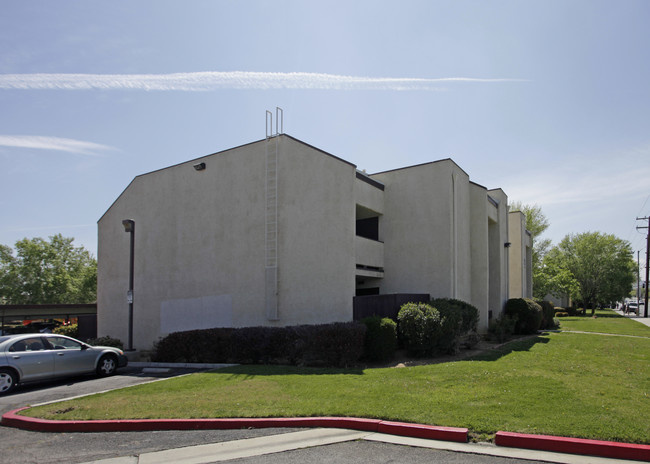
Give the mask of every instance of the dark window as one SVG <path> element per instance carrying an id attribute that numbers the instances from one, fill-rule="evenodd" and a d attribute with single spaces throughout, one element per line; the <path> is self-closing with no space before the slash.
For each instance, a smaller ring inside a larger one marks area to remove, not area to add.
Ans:
<path id="1" fill-rule="evenodd" d="M 360 219 L 356 220 L 356 235 L 373 240 L 378 241 L 379 239 L 379 217 L 370 217 L 372 218 Z"/>

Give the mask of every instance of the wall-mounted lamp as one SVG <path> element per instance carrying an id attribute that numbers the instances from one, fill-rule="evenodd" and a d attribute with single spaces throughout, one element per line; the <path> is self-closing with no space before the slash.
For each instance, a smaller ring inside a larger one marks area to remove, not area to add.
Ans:
<path id="1" fill-rule="evenodd" d="M 504 245 L 505 248 L 509 248 L 511 246 L 511 242 L 505 242 Z"/>
<path id="2" fill-rule="evenodd" d="M 205 170 L 206 166 L 206 163 L 204 162 L 203 162 L 193 165 L 194 169 L 197 171 Z"/>

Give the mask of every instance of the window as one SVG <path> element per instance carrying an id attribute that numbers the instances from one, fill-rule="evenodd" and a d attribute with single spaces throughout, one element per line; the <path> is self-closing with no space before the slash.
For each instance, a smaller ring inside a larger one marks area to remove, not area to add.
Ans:
<path id="1" fill-rule="evenodd" d="M 50 349 L 59 350 L 65 349 L 68 350 L 81 350 L 82 346 L 80 343 L 70 339 L 62 337 L 48 337 L 47 339 L 50 344 L 52 348 Z"/>
<path id="2" fill-rule="evenodd" d="M 21 352 L 40 351 L 46 349 L 40 337 L 34 337 L 20 340 L 14 343 L 9 349 L 10 352 Z"/>

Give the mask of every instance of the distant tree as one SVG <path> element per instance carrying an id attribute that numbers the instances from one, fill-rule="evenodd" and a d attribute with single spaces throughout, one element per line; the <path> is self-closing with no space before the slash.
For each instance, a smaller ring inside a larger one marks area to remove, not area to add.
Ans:
<path id="1" fill-rule="evenodd" d="M 553 258 L 555 269 L 572 274 L 578 287 L 577 296 L 583 303 L 586 308 L 590 308 L 593 316 L 596 306 L 613 301 L 623 300 L 629 293 L 635 278 L 635 266 L 631 246 L 627 241 L 620 239 L 613 235 L 596 232 L 588 232 L 583 234 L 567 235 L 551 253 L 549 259 Z"/>
<path id="2" fill-rule="evenodd" d="M 535 271 L 536 272 L 533 277 L 536 284 L 534 289 L 536 298 L 542 299 L 549 295 L 559 298 L 566 297 L 576 298 L 579 294 L 579 285 L 573 274 L 567 269 L 563 267 L 562 255 L 557 247 L 554 247 L 545 254 L 540 265 Z"/>
<path id="3" fill-rule="evenodd" d="M 542 263 L 544 256 L 551 247 L 551 239 L 543 239 L 540 237 L 543 233 L 550 225 L 548 220 L 543 213 L 540 206 L 524 204 L 517 201 L 510 204 L 510 211 L 520 211 L 525 215 L 526 223 L 526 229 L 531 233 L 533 241 L 532 258 L 533 292 L 535 297 L 541 299 L 545 298 L 548 293 L 545 289 L 546 286 L 544 270 Z"/>
<path id="4" fill-rule="evenodd" d="M 88 303 L 96 301 L 97 264 L 95 258 L 82 247 L 73 247 L 73 239 L 58 234 L 50 237 L 49 241 L 39 238 L 19 240 L 15 245 L 15 251 L 8 246 L 0 245 L 0 301 L 5 304 L 31 304 Z"/>

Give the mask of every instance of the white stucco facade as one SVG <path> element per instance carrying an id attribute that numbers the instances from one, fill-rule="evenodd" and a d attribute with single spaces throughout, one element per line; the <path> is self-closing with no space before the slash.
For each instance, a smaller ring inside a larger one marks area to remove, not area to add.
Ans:
<path id="1" fill-rule="evenodd" d="M 133 338 L 135 349 L 148 349 L 161 337 L 173 331 L 199 328 L 310 324 L 352 320 L 353 297 L 359 292 L 392 293 L 428 293 L 433 297 L 452 297 L 468 301 L 479 308 L 481 329 L 486 329 L 489 315 L 497 315 L 508 296 L 508 257 L 504 245 L 508 240 L 507 196 L 501 190 L 488 190 L 469 181 L 469 176 L 450 159 L 372 175 L 358 172 L 354 165 L 284 134 L 136 177 L 98 222 L 98 334 L 127 339 L 128 323 L 129 237 L 121 223 L 125 218 L 135 221 L 134 313 Z M 204 162 L 204 170 L 194 168 Z"/>
<path id="2" fill-rule="evenodd" d="M 532 237 L 530 232 L 526 228 L 526 219 L 524 214 L 519 211 L 514 211 L 509 213 L 509 235 L 511 244 L 509 258 L 510 269 L 509 290 L 511 298 L 532 298 Z"/>

